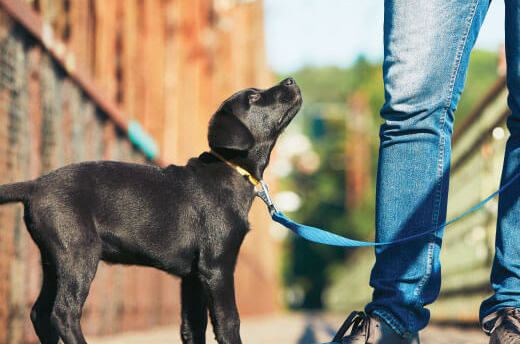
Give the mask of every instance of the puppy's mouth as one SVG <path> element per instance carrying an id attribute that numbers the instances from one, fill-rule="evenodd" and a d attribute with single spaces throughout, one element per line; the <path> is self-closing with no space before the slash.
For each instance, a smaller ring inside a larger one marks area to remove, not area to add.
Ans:
<path id="1" fill-rule="evenodd" d="M 283 116 L 281 116 L 278 122 L 280 126 L 280 128 L 284 128 L 293 119 L 300 109 L 302 104 L 302 97 L 300 92 L 298 92 L 294 99 L 293 103 L 288 109 Z"/>

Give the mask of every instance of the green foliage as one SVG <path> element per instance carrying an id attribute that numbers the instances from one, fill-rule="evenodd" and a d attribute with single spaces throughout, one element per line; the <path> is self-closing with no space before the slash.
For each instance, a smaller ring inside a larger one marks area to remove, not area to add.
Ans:
<path id="1" fill-rule="evenodd" d="M 313 151 L 320 157 L 320 167 L 312 174 L 301 173 L 296 167 L 290 176 L 281 181 L 281 188 L 298 193 L 302 200 L 301 209 L 289 215 L 302 223 L 322 228 L 356 239 L 373 240 L 374 228 L 375 181 L 379 140 L 378 133 L 380 123 L 379 110 L 384 102 L 384 95 L 381 66 L 368 63 L 364 58 L 360 58 L 351 68 L 325 67 L 306 67 L 292 75 L 301 87 L 304 99 L 304 107 L 298 117 L 298 123 L 301 131 L 311 139 Z M 322 308 L 324 290 L 333 290 L 332 294 L 327 296 L 327 300 L 347 297 L 351 291 L 332 287 L 335 282 L 344 280 L 339 277 L 351 271 L 349 258 L 355 251 L 313 244 L 291 235 L 286 243 L 282 268 L 283 280 L 289 292 L 296 295 L 298 290 L 303 293 L 303 297 L 289 299 L 289 306 L 295 308 Z M 348 100 L 354 93 L 360 93 L 366 101 L 372 125 L 366 133 L 370 152 L 370 182 L 366 188 L 361 204 L 352 209 L 346 208 L 346 179 L 345 170 L 350 158 L 345 156 L 345 143 L 349 134 L 346 129 L 351 109 Z M 487 52 L 475 51 L 471 59 L 467 87 L 460 101 L 456 117 L 458 124 L 470 112 L 496 79 L 496 54 Z M 362 268 L 353 271 L 365 271 L 359 278 L 364 281 L 370 266 L 366 265 Z M 339 292 L 345 295 L 334 295 Z M 350 275 L 354 280 L 358 277 Z"/>
<path id="2" fill-rule="evenodd" d="M 305 105 L 320 103 L 345 103 L 348 95 L 361 88 L 369 88 L 382 89 L 382 82 L 380 66 L 371 64 L 361 56 L 352 68 L 341 68 L 333 66 L 325 67 L 306 67 L 299 71 L 292 74 L 298 84 L 301 88 L 305 98 Z"/>

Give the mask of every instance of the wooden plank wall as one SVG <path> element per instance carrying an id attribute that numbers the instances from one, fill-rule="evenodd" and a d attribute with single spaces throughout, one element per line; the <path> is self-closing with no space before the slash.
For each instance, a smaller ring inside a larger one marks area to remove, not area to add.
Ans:
<path id="1" fill-rule="evenodd" d="M 184 165 L 187 159 L 207 150 L 206 136 L 208 120 L 221 101 L 243 87 L 267 87 L 273 80 L 264 60 L 262 1 L 213 0 L 14 0 L 28 2 L 52 28 L 56 39 L 62 40 L 75 57 L 76 66 L 88 72 L 107 96 L 119 104 L 127 120 L 137 119 L 160 145 L 162 161 Z M 108 159 L 146 163 L 145 158 L 52 59 L 25 31 L 0 9 L 0 183 L 31 178 L 68 163 L 86 160 Z M 137 267 L 108 266 L 102 263 L 95 280 L 84 311 L 83 327 L 89 335 L 144 329 L 179 322 L 179 291 L 178 280 L 158 271 Z M 0 207 L 0 343 L 36 343 L 28 313 L 40 289 L 39 254 L 29 237 L 21 220 L 22 206 L 10 205 Z M 251 215 L 252 231 L 246 239 L 237 268 L 237 294 L 241 315 L 265 314 L 279 310 L 278 246 L 269 235 L 270 222 L 263 205 L 256 203 Z"/>

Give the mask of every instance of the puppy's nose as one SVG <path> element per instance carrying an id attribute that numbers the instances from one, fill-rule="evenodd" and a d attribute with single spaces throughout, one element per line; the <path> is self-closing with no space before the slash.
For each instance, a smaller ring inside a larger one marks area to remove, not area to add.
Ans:
<path id="1" fill-rule="evenodd" d="M 295 85 L 295 80 L 291 77 L 289 77 L 282 81 L 282 84 L 286 86 L 290 86 Z"/>

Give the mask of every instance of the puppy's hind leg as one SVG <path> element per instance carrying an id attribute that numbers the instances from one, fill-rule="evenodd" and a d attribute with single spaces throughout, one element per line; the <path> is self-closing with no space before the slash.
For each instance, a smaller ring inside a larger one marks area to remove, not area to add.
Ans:
<path id="1" fill-rule="evenodd" d="M 205 335 L 207 324 L 207 314 L 206 297 L 201 282 L 197 276 L 191 275 L 183 278 L 181 284 L 182 314 L 181 337 L 184 344 L 205 344 Z"/>
<path id="2" fill-rule="evenodd" d="M 49 264 L 42 253 L 43 280 L 42 287 L 38 298 L 31 311 L 31 320 L 36 333 L 39 339 L 42 344 L 57 344 L 59 340 L 58 334 L 51 322 L 51 314 L 56 294 L 56 274 L 53 266 Z"/>
<path id="3" fill-rule="evenodd" d="M 51 316 L 52 323 L 56 328 L 62 340 L 66 344 L 87 344 L 82 332 L 80 322 L 83 306 L 88 294 L 90 286 L 96 272 L 99 260 L 99 249 L 91 247 L 83 247 L 73 251 L 69 252 L 59 257 L 57 265 L 57 288 L 55 301 Z"/>

